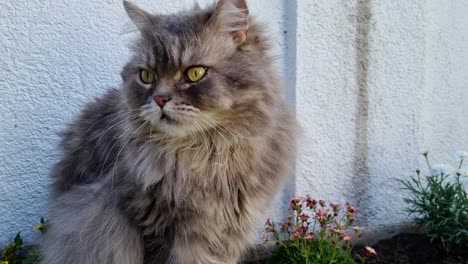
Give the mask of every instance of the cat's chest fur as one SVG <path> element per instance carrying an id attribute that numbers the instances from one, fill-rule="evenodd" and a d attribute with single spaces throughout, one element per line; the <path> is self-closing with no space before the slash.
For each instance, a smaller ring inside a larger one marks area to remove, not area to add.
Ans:
<path id="1" fill-rule="evenodd" d="M 254 188 L 260 184 L 255 177 L 251 177 L 253 172 L 252 168 L 256 159 L 256 151 L 248 143 L 241 140 L 229 141 L 223 139 L 216 141 L 203 141 L 193 142 L 189 141 L 159 142 L 136 145 L 134 149 L 125 153 L 132 157 L 133 168 L 130 172 L 137 183 L 130 188 L 134 189 L 124 191 L 133 195 L 124 195 L 124 208 L 135 223 L 148 235 L 161 231 L 178 221 L 188 222 L 206 218 L 216 222 L 222 223 L 224 218 L 228 217 L 233 218 L 240 217 L 245 206 L 247 188 Z M 210 208 L 219 208 L 214 211 Z M 208 202 L 213 206 L 207 206 Z"/>

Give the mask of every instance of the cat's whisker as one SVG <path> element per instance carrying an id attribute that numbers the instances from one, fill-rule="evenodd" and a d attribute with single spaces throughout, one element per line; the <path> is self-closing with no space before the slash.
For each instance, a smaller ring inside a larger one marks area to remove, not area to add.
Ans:
<path id="1" fill-rule="evenodd" d="M 103 117 L 97 121 L 95 122 L 93 122 L 93 124 L 85 130 L 84 134 L 88 133 L 92 128 L 105 119 L 118 114 L 120 115 L 116 117 L 111 120 L 112 123 L 115 120 L 125 116 L 126 115 L 131 113 L 131 110 L 120 110 L 122 111 L 117 111 L 114 113 Z M 82 147 L 82 145 L 79 145 L 71 152 L 74 153 Z M 95 137 L 97 137 L 101 134 L 99 134 Z M 91 139 L 87 141 L 89 142 Z"/>
<path id="2" fill-rule="evenodd" d="M 124 115 L 109 121 L 109 125 L 106 126 L 102 132 L 88 140 L 88 145 L 92 141 L 98 137 L 99 137 L 98 141 L 95 143 L 94 144 L 93 151 L 92 149 L 89 159 L 90 161 L 93 156 L 94 152 L 96 148 L 99 144 L 104 136 L 105 135 L 110 132 L 114 130 L 113 129 L 127 121 L 127 119 L 125 115 Z M 129 116 L 128 119 L 136 117 L 137 114 L 133 114 Z M 123 118 L 122 120 L 116 123 L 112 123 L 119 118 Z M 106 146 L 106 150 L 107 148 L 109 146 Z"/>
<path id="3" fill-rule="evenodd" d="M 200 121 L 202 121 L 206 122 L 209 126 L 213 128 L 216 133 L 223 139 L 226 144 L 228 149 L 232 147 L 231 143 L 226 138 L 221 132 L 217 130 L 216 126 L 215 126 L 207 121 L 208 120 L 200 119 Z M 217 150 L 216 155 L 217 155 L 216 159 L 219 160 L 220 156 L 221 155 L 222 155 L 226 148 L 219 148 L 217 145 L 216 147 Z M 227 160 L 226 163 L 223 164 L 218 162 L 213 163 L 213 165 L 217 164 L 218 165 L 220 164 L 224 166 L 225 165 L 227 165 Z M 216 141 L 215 137 L 214 139 L 213 137 L 213 141 Z"/>
<path id="4" fill-rule="evenodd" d="M 235 136 L 241 138 L 245 138 L 244 136 L 235 131 L 231 128 L 229 127 L 221 120 L 220 119 L 208 114 L 201 112 L 199 112 L 199 114 L 213 121 L 215 124 L 221 126 L 219 127 L 227 132 L 228 132 L 233 136 Z"/>
<path id="5" fill-rule="evenodd" d="M 127 120 L 126 117 L 129 115 L 136 117 L 139 114 L 137 113 L 132 113 L 130 110 L 129 112 L 122 114 L 108 121 L 108 124 L 104 127 L 103 132 L 104 132 L 108 130 L 112 130 L 115 126 Z M 92 137 L 87 141 L 91 141 L 101 136 L 101 134 L 99 134 L 97 135 Z M 119 119 L 123 119 L 118 122 L 119 123 L 114 123 L 114 122 Z"/>
<path id="6" fill-rule="evenodd" d="M 113 192 L 114 181 L 114 177 L 117 175 L 118 164 L 118 160 L 120 155 L 128 143 L 129 143 L 130 137 L 133 134 L 129 133 L 126 138 L 123 142 L 116 156 L 113 168 L 111 179 L 111 192 Z M 149 121 L 144 121 L 135 131 L 135 133 L 138 133 L 140 129 L 144 127 Z M 133 125 L 135 124 L 130 124 Z"/>
<path id="7" fill-rule="evenodd" d="M 200 150 L 201 147 L 200 146 L 196 147 L 193 146 L 196 145 L 197 140 L 196 139 L 194 132 L 191 130 L 187 131 L 189 132 L 189 136 L 191 137 L 191 144 L 189 144 L 182 149 L 183 150 Z"/>
<path id="8" fill-rule="evenodd" d="M 216 152 L 213 152 L 211 147 L 210 150 L 207 154 L 209 158 L 210 157 L 214 155 L 218 155 L 219 148 L 216 142 L 216 138 L 208 131 L 210 130 L 203 129 L 202 132 L 203 133 L 208 133 L 211 139 L 210 144 L 211 142 L 210 146 L 214 147 L 215 151 Z M 198 126 L 203 128 L 203 126 L 197 119 L 194 119 L 193 122 L 195 122 Z"/>
<path id="9" fill-rule="evenodd" d="M 219 131 L 217 127 L 215 122 L 210 123 L 209 120 L 201 119 L 199 120 L 206 122 L 209 126 L 215 130 L 215 132 L 219 134 L 224 140 L 228 146 L 231 146 L 231 143 L 229 141 L 224 135 L 221 131 Z"/>
<path id="10" fill-rule="evenodd" d="M 96 149 L 99 145 L 100 141 L 103 137 L 106 134 L 111 131 L 117 126 L 125 122 L 125 119 L 118 122 L 107 129 L 106 129 L 97 135 L 101 137 L 99 139 L 95 144 L 94 142 L 94 146 L 90 154 L 89 155 L 88 161 L 92 161 L 91 160 Z M 103 151 L 105 154 L 109 146 L 113 141 L 109 141 Z M 119 137 L 114 137 L 112 138 L 116 140 L 114 144 L 114 146 L 117 141 Z M 83 177 L 84 171 L 82 171 L 80 175 L 80 177 Z M 91 139 L 87 141 L 87 144 L 91 143 L 92 140 Z M 101 170 L 104 168 L 104 164 L 103 163 Z M 102 160 L 102 156 L 99 161 L 100 163 Z M 117 118 L 115 118 L 111 121 L 115 121 Z M 125 118 L 122 116 L 118 118 Z M 95 138 L 98 136 L 94 137 Z M 101 175 L 100 173 L 99 176 Z"/>
<path id="11" fill-rule="evenodd" d="M 195 125 L 197 127 L 198 131 L 202 137 L 203 140 L 201 141 L 205 144 L 207 153 L 210 153 L 209 143 L 206 137 L 205 136 L 203 127 L 201 126 L 196 122 L 194 122 L 193 125 Z"/>
<path id="12" fill-rule="evenodd" d="M 100 171 L 99 176 L 99 177 L 103 175 L 102 174 L 105 168 L 106 168 L 105 165 L 108 159 L 114 148 L 117 143 L 120 143 L 120 139 L 124 136 L 123 135 L 127 134 L 127 131 L 132 130 L 134 125 L 133 123 L 129 123 L 122 131 L 123 131 L 116 139 L 115 137 L 115 142 L 113 143 L 111 148 L 108 151 L 107 149 L 112 141 L 107 145 L 103 152 L 107 154 L 102 164 L 103 164 Z M 102 161 L 102 157 L 101 156 L 100 162 Z M 131 135 L 131 133 L 128 133 L 128 135 Z M 128 137 L 127 135 L 126 139 Z"/>
<path id="13" fill-rule="evenodd" d="M 107 115 L 106 115 L 95 122 L 87 129 L 86 129 L 84 133 L 86 133 L 90 131 L 96 125 L 105 119 L 115 115 L 123 113 L 124 114 L 120 116 L 126 116 L 124 115 L 133 112 L 133 110 L 131 110 L 125 109 L 127 110 L 123 110 L 117 111 L 111 114 Z"/>
<path id="14" fill-rule="evenodd" d="M 207 114 L 207 113 L 202 112 L 198 113 L 200 114 L 208 118 L 208 119 L 212 120 L 217 124 L 221 125 L 222 126 L 227 130 L 231 132 L 231 133 L 241 137 L 243 136 L 237 133 L 237 132 L 233 130 L 229 127 L 220 119 L 212 115 Z"/>
<path id="15" fill-rule="evenodd" d="M 217 126 L 217 125 L 216 121 L 210 121 L 213 122 L 209 125 L 225 140 L 226 144 L 228 144 L 229 147 L 233 147 L 233 145 L 230 141 L 229 139 L 230 139 L 234 140 L 236 144 L 239 144 L 239 139 L 233 135 L 233 134 L 228 131 L 222 129 L 221 127 Z M 230 136 L 228 140 L 222 131 L 227 132 L 228 136 L 229 134 Z M 209 120 L 206 120 L 202 119 L 206 122 L 209 123 Z M 222 130 L 220 132 L 218 129 L 218 128 Z"/>

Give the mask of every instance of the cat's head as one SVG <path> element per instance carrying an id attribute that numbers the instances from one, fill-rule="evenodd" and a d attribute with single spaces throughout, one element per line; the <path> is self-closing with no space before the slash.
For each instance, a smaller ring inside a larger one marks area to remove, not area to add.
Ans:
<path id="1" fill-rule="evenodd" d="M 153 133 L 157 132 L 178 137 L 190 136 L 198 132 L 211 129 L 244 131 L 252 133 L 267 125 L 270 120 L 271 111 L 270 107 L 280 98 L 279 84 L 269 52 L 269 47 L 260 27 L 251 19 L 245 0 L 219 0 L 218 3 L 207 9 L 194 8 L 193 10 L 169 15 L 153 15 L 124 0 L 125 10 L 142 35 L 133 47 L 134 55 L 122 72 L 126 100 L 130 108 L 139 111 L 138 122 L 150 127 Z"/>

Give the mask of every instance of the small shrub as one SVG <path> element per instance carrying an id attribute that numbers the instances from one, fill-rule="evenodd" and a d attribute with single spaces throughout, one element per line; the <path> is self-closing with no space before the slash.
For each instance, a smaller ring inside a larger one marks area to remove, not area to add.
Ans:
<path id="1" fill-rule="evenodd" d="M 302 247 L 298 245 L 298 240 L 288 240 L 279 245 L 272 255 L 272 264 L 298 263 L 311 263 L 315 264 L 328 263 L 355 264 L 355 261 L 348 252 L 340 247 L 337 247 L 329 241 L 316 239 L 306 242 Z M 302 250 L 307 248 L 307 250 Z"/>
<path id="2" fill-rule="evenodd" d="M 400 180 L 404 190 L 409 191 L 410 196 L 404 200 L 408 205 L 407 210 L 411 216 L 415 217 L 417 223 L 425 228 L 431 241 L 440 241 L 447 251 L 454 246 L 459 246 L 468 245 L 468 199 L 462 181 L 468 179 L 468 167 L 462 168 L 463 163 L 467 156 L 466 152 L 458 152 L 457 157 L 459 160 L 458 168 L 456 171 L 447 165 L 437 165 L 431 166 L 428 157 L 429 153 L 427 150 L 420 153 L 423 155 L 429 170 L 430 174 L 423 177 L 420 169 L 416 169 L 416 175 L 407 180 Z"/>
<path id="3" fill-rule="evenodd" d="M 352 240 L 358 237 L 362 228 L 352 226 L 355 221 L 354 216 L 356 212 L 355 207 L 347 203 L 343 209 L 341 205 L 332 203 L 328 204 L 322 200 L 317 201 L 308 196 L 305 198 L 297 197 L 290 201 L 289 215 L 286 222 L 276 224 L 268 219 L 266 223 L 264 242 L 271 240 L 275 241 L 277 246 L 273 253 L 272 263 L 277 264 L 291 263 L 294 264 L 316 264 L 335 263 L 352 264 L 356 263 L 351 255 L 352 246 L 351 245 Z M 361 261 L 363 264 L 368 256 L 361 256 Z M 353 230 L 352 234 L 348 234 L 346 230 Z M 375 251 L 369 247 L 375 255 Z"/>
<path id="4" fill-rule="evenodd" d="M 36 245 L 30 245 L 24 244 L 23 240 L 20 233 L 17 234 L 14 239 L 14 241 L 6 246 L 1 253 L 0 258 L 0 264 L 34 264 L 39 263 L 40 254 L 38 249 Z M 34 229 L 39 231 L 43 234 L 46 230 L 46 221 L 41 217 L 40 224 L 33 227 Z"/>

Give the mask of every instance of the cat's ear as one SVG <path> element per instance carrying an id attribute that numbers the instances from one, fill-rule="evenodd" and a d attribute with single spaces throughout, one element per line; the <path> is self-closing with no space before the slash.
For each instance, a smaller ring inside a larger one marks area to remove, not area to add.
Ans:
<path id="1" fill-rule="evenodd" d="M 247 5 L 246 0 L 219 0 L 217 5 L 214 11 L 212 16 L 209 21 L 210 25 L 216 29 L 222 31 L 231 35 L 234 41 L 238 45 L 243 44 L 246 40 L 249 27 L 249 11 Z"/>
<path id="2" fill-rule="evenodd" d="M 194 4 L 193 10 L 195 11 L 199 11 L 202 10 L 198 2 L 196 1 Z"/>
<path id="3" fill-rule="evenodd" d="M 132 3 L 126 0 L 124 0 L 123 3 L 125 9 L 129 17 L 135 25 L 140 31 L 142 31 L 151 23 L 151 19 L 153 16 Z"/>

